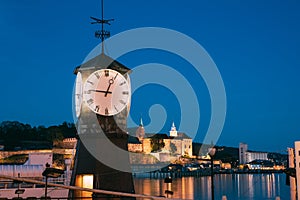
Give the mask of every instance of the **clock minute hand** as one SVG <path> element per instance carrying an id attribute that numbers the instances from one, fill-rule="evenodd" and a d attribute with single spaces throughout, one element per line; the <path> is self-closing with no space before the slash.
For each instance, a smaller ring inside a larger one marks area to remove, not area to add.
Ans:
<path id="1" fill-rule="evenodd" d="M 112 92 L 109 92 L 110 86 L 114 83 L 114 79 L 112 77 L 109 81 L 109 84 L 104 96 L 106 97 L 108 93 L 110 93 Z"/>

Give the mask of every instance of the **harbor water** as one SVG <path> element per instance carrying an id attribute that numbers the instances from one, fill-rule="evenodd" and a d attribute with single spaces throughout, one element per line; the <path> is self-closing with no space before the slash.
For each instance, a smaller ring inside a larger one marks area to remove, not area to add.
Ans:
<path id="1" fill-rule="evenodd" d="M 271 199 L 275 200 L 278 196 L 282 200 L 290 200 L 290 188 L 285 183 L 285 174 L 277 173 L 272 173 L 270 174 L 215 174 L 215 200 L 221 200 L 223 196 L 226 196 L 228 200 L 264 200 Z M 211 199 L 211 180 L 209 176 L 204 176 L 202 177 L 190 177 L 174 178 L 171 183 L 165 183 L 163 178 L 135 177 L 135 187 L 136 193 L 159 196 L 167 196 L 164 191 L 168 190 L 173 192 L 173 195 L 168 194 L 168 197 L 183 199 L 192 199 L 207 200 Z"/>

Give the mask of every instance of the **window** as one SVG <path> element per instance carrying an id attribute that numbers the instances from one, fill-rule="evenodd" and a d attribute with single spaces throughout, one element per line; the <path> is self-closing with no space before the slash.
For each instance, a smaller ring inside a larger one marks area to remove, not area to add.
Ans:
<path id="1" fill-rule="evenodd" d="M 82 187 L 87 188 L 88 188 L 92 189 L 93 187 L 93 175 L 83 175 L 83 180 Z"/>
<path id="2" fill-rule="evenodd" d="M 93 175 L 91 174 L 81 174 L 76 176 L 75 185 L 81 187 L 88 188 L 92 189 L 93 187 Z M 92 193 L 93 192 L 83 191 L 78 191 L 80 190 L 76 191 L 75 196 L 86 197 L 91 197 Z"/>

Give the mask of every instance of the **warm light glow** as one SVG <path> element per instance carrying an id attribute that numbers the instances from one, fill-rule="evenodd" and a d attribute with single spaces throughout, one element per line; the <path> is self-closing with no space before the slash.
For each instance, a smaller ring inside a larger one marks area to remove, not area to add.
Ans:
<path id="1" fill-rule="evenodd" d="M 77 186 L 79 187 L 93 189 L 93 175 L 89 174 L 87 174 L 81 175 L 81 174 L 76 176 L 75 186 Z M 92 200 L 92 192 L 85 191 L 75 190 L 75 196 L 76 198 L 80 198 L 84 197 L 85 199 L 86 200 Z"/>
<path id="2" fill-rule="evenodd" d="M 92 189 L 93 187 L 93 175 L 83 175 L 83 179 L 82 186 L 84 188 L 88 188 Z"/>

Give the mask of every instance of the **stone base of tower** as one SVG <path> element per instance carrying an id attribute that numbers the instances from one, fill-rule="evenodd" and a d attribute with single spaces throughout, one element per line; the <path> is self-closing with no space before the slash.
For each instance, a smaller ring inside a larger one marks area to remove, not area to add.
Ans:
<path id="1" fill-rule="evenodd" d="M 73 171 L 71 181 L 71 185 L 80 187 L 105 190 L 119 192 L 131 193 L 135 193 L 133 181 L 132 173 L 119 171 L 108 166 L 103 164 L 98 160 L 90 153 L 79 139 L 77 145 Z M 83 191 L 70 191 L 69 197 L 73 198 L 102 199 L 100 200 L 107 199 L 111 200 L 114 199 L 130 199 L 134 200 L 136 198 L 130 197 L 125 197 L 108 195 Z M 125 150 L 127 150 L 127 136 L 125 135 L 114 134 L 109 137 L 112 143 Z M 122 165 L 127 164 L 130 169 L 129 157 L 128 153 L 128 163 L 122 163 Z"/>

